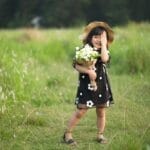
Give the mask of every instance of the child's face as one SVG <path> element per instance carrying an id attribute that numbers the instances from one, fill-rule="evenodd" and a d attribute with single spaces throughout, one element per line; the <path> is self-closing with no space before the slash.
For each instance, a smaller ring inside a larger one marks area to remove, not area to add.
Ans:
<path id="1" fill-rule="evenodd" d="M 101 48 L 101 35 L 96 35 L 92 36 L 91 42 L 93 46 L 94 47 L 98 49 Z"/>
<path id="2" fill-rule="evenodd" d="M 101 48 L 101 45 L 106 45 L 107 43 L 107 36 L 105 31 L 104 31 L 99 35 L 93 35 L 91 41 L 91 42 L 93 46 L 94 47 L 98 49 Z"/>

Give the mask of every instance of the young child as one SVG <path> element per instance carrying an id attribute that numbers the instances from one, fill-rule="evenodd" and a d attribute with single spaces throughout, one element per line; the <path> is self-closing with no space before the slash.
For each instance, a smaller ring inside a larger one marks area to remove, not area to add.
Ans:
<path id="1" fill-rule="evenodd" d="M 97 60 L 95 64 L 95 69 L 84 67 L 83 65 L 79 64 L 75 61 L 74 60 L 74 65 L 75 69 L 79 72 L 79 85 L 77 90 L 77 94 L 75 104 L 77 105 L 77 109 L 73 114 L 69 121 L 63 138 L 65 143 L 67 144 L 76 145 L 76 141 L 74 140 L 72 136 L 72 132 L 75 127 L 81 118 L 82 118 L 89 108 L 96 108 L 97 122 L 97 130 L 98 128 L 97 137 L 97 141 L 100 143 L 107 143 L 107 139 L 103 136 L 105 127 L 105 118 L 106 120 L 105 112 L 105 108 L 111 106 L 109 105 L 113 103 L 113 98 L 110 85 L 107 74 L 106 68 L 106 64 L 109 60 L 110 58 L 108 49 L 110 44 L 113 42 L 114 37 L 114 33 L 110 27 L 107 23 L 98 21 L 94 21 L 87 25 L 84 30 L 83 37 L 83 43 L 84 45 L 88 44 L 92 47 L 96 49 L 100 54 L 100 56 Z M 96 81 L 97 87 L 96 91 L 92 89 L 90 87 L 90 80 L 93 80 L 92 79 Z"/>

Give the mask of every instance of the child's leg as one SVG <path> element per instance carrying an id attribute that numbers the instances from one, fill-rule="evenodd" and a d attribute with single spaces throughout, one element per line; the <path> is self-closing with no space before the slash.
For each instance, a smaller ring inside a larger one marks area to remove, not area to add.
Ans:
<path id="1" fill-rule="evenodd" d="M 97 123 L 98 133 L 103 133 L 105 128 L 105 108 L 96 108 L 97 118 Z"/>
<path id="2" fill-rule="evenodd" d="M 87 111 L 89 109 L 77 109 L 72 116 L 69 121 L 67 127 L 65 135 L 66 139 L 72 139 L 72 134 L 71 133 L 74 128 L 79 121 L 84 115 Z"/>
<path id="3" fill-rule="evenodd" d="M 103 134 L 105 127 L 105 108 L 96 108 L 97 118 L 97 126 L 98 130 L 97 141 L 100 143 L 106 144 L 107 143 L 107 139 L 103 136 Z"/>

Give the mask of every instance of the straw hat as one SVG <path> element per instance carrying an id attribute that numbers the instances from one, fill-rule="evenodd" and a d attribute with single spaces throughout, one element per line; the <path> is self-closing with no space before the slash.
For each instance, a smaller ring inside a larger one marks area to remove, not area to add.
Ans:
<path id="1" fill-rule="evenodd" d="M 98 21 L 94 21 L 90 23 L 84 28 L 84 31 L 82 35 L 81 34 L 81 39 L 84 41 L 82 42 L 86 41 L 87 38 L 89 34 L 93 29 L 97 27 L 101 27 L 105 29 L 106 33 L 107 33 L 108 41 L 109 44 L 113 42 L 114 38 L 114 33 L 110 26 L 106 23 L 104 22 Z"/>

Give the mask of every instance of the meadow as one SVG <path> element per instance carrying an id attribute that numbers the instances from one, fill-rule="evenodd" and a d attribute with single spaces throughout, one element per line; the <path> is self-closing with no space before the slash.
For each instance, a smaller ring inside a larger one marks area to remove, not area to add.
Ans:
<path id="1" fill-rule="evenodd" d="M 103 145 L 96 142 L 96 132 L 97 134 L 95 109 L 90 109 L 82 120 L 78 124 L 74 132 L 74 137 L 78 143 L 78 147 L 70 147 L 62 142 L 62 138 L 66 124 L 73 111 L 76 109 L 74 102 L 78 80 L 78 73 L 72 66 L 72 60 L 74 56 L 76 46 L 82 46 L 79 36 L 82 33 L 83 27 L 63 29 L 65 28 L 55 29 L 35 29 L 25 28 L 27 29 L 0 30 L 0 118 L 0 150 L 67 150 L 71 149 L 82 150 L 96 150 L 100 149 L 107 150 L 150 150 L 150 144 L 150 76 L 150 27 L 149 23 L 129 23 L 128 25 L 120 27 L 114 27 L 115 35 L 115 40 L 110 49 L 111 61 L 108 70 L 115 102 L 114 105 L 107 109 L 107 118 L 105 135 L 109 140 L 108 144 Z"/>

